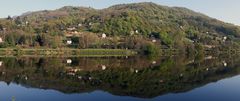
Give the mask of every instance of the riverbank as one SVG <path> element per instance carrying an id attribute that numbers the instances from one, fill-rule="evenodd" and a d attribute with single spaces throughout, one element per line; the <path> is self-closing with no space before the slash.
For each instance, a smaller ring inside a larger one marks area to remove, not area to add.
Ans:
<path id="1" fill-rule="evenodd" d="M 112 56 L 129 56 L 137 54 L 138 53 L 132 50 L 120 49 L 77 49 L 63 48 L 57 49 L 39 48 L 33 49 L 27 48 L 29 49 L 13 48 L 3 48 L 1 49 L 0 50 L 0 55 L 3 56 L 19 56 L 26 55 L 35 56 L 33 55 L 42 56 L 78 56 L 95 57 Z"/>

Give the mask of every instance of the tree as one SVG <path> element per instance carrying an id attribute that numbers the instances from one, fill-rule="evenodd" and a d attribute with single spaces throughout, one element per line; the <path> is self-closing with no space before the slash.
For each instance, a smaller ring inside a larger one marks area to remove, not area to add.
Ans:
<path id="1" fill-rule="evenodd" d="M 12 20 L 12 17 L 9 15 L 8 14 L 7 20 Z"/>
<path id="2" fill-rule="evenodd" d="M 92 45 L 95 44 L 97 42 L 98 38 L 98 36 L 96 34 L 92 33 L 84 33 L 80 35 L 79 38 L 79 39 L 78 43 L 79 41 L 78 46 L 80 48 L 89 48 L 91 44 Z"/>

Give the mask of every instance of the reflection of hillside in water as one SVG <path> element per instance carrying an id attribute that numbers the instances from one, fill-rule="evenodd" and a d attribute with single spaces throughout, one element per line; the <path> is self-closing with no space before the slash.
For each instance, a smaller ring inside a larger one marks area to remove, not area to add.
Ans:
<path id="1" fill-rule="evenodd" d="M 104 90 L 116 95 L 123 95 L 150 98 L 165 94 L 170 92 L 174 93 L 187 91 L 206 84 L 212 82 L 228 77 L 234 76 L 239 74 L 239 65 L 240 59 L 231 57 L 217 58 L 211 56 L 207 56 L 204 58 L 187 58 L 183 56 L 179 56 L 156 58 L 148 59 L 150 58 L 135 56 L 137 57 L 99 58 L 33 58 L 29 57 L 19 58 L 0 58 L 0 80 L 9 83 L 13 82 L 30 87 L 46 89 L 54 89 L 66 93 L 77 93 L 90 92 L 96 90 Z"/>

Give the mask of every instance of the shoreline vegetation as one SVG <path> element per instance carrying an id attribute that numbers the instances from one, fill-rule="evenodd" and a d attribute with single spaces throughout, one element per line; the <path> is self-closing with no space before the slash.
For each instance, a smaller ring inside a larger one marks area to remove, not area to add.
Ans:
<path id="1" fill-rule="evenodd" d="M 140 50 L 142 51 L 131 49 L 90 49 L 92 48 L 86 49 L 66 48 L 55 48 L 57 49 L 51 48 L 0 48 L 0 57 L 17 57 L 21 56 L 26 57 L 70 57 L 117 57 L 134 56 L 139 55 L 151 57 L 164 56 L 182 55 L 201 56 L 209 55 L 209 54 L 218 56 L 224 54 L 235 54 L 235 55 L 240 53 L 240 50 L 233 49 L 221 50 L 222 51 L 216 50 L 211 50 L 203 49 L 186 53 L 187 52 L 182 52 L 181 50 L 175 49 L 165 49 L 151 48 L 151 47 L 144 50 Z"/>
<path id="2" fill-rule="evenodd" d="M 87 57 L 99 57 L 122 56 L 131 56 L 137 54 L 137 52 L 133 50 L 119 49 L 77 49 L 61 48 L 57 49 L 43 48 L 29 48 L 25 49 L 19 48 L 1 48 L 0 51 L 0 56 L 35 56 L 77 56 L 82 57 L 80 56 Z"/>

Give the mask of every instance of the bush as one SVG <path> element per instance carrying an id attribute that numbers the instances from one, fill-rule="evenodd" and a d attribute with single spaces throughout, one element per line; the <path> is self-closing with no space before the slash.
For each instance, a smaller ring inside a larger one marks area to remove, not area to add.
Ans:
<path id="1" fill-rule="evenodd" d="M 144 54 L 147 55 L 157 55 L 155 56 L 159 55 L 160 51 L 160 48 L 153 44 L 148 44 L 144 50 Z"/>

